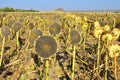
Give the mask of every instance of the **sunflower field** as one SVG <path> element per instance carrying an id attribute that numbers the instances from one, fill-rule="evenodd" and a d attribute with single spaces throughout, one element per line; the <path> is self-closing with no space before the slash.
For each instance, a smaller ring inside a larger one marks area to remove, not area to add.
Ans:
<path id="1" fill-rule="evenodd" d="M 119 13 L 107 12 L 70 12 L 72 13 L 64 12 L 1 12 L 0 15 L 0 71 L 0 80 L 120 80 L 120 15 Z"/>

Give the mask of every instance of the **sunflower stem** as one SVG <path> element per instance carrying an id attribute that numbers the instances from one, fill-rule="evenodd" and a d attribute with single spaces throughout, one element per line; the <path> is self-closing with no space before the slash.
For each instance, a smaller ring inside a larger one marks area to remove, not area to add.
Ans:
<path id="1" fill-rule="evenodd" d="M 114 29 L 116 24 L 115 23 L 115 19 L 114 17 L 113 29 Z"/>
<path id="2" fill-rule="evenodd" d="M 75 68 L 75 64 L 76 60 L 75 62 L 76 54 L 76 50 L 75 52 L 76 48 L 74 44 L 73 50 L 74 49 L 73 53 L 72 64 L 72 79 L 70 80 L 74 80 L 74 74 Z"/>
<path id="3" fill-rule="evenodd" d="M 41 70 L 40 73 L 40 80 L 43 80 L 43 75 Z"/>
<path id="4" fill-rule="evenodd" d="M 85 52 L 85 48 L 86 36 L 86 32 L 84 32 L 84 39 L 83 46 Z"/>
<path id="5" fill-rule="evenodd" d="M 28 39 L 27 41 L 27 45 L 25 49 L 26 51 L 28 49 L 30 44 Z M 30 29 L 28 35 L 29 33 L 28 38 L 29 40 L 31 32 Z"/>
<path id="6" fill-rule="evenodd" d="M 4 48 L 5 42 L 5 38 L 4 36 L 3 41 L 1 50 L 1 54 L 0 63 L 0 68 L 2 65 L 3 58 Z"/>
<path id="7" fill-rule="evenodd" d="M 98 67 L 97 71 L 99 75 L 99 68 L 100 62 L 99 64 L 100 60 L 100 34 L 99 36 L 98 43 L 97 56 L 97 69 Z"/>
<path id="8" fill-rule="evenodd" d="M 108 65 L 108 61 L 107 63 L 108 59 L 108 55 L 106 53 L 105 58 L 105 80 L 107 80 L 107 75 Z"/>
<path id="9" fill-rule="evenodd" d="M 55 53 L 53 65 L 55 66 L 56 64 L 56 55 Z"/>
<path id="10" fill-rule="evenodd" d="M 116 63 L 116 56 L 114 52 L 114 76 L 115 80 L 117 80 L 117 74 Z"/>
<path id="11" fill-rule="evenodd" d="M 29 43 L 28 41 L 27 44 L 27 45 L 25 49 L 26 51 L 28 49 L 30 44 Z"/>
<path id="12" fill-rule="evenodd" d="M 45 70 L 46 74 L 46 80 L 49 80 L 49 60 L 47 59 L 45 63 L 46 67 L 46 72 Z"/>
<path id="13" fill-rule="evenodd" d="M 56 63 L 56 59 L 57 55 L 55 54 L 53 58 L 53 65 L 55 68 Z M 56 39 L 54 40 L 58 40 L 56 36 L 57 35 L 52 36 Z"/>
<path id="14" fill-rule="evenodd" d="M 1 31 L 1 27 L 0 30 L 0 39 L 2 36 Z"/>
<path id="15" fill-rule="evenodd" d="M 41 62 L 41 60 L 39 56 L 37 54 L 37 56 L 38 64 L 37 62 L 38 66 L 40 66 Z"/>
<path id="16" fill-rule="evenodd" d="M 41 63 L 41 59 L 40 56 L 37 55 L 37 58 L 38 62 L 37 63 L 40 68 Z M 40 78 L 40 80 L 44 80 L 42 79 L 43 77 L 42 71 L 39 72 Z"/>
<path id="17" fill-rule="evenodd" d="M 83 45 L 82 43 L 83 39 L 83 37 L 81 37 L 80 44 Z M 83 36 L 83 32 L 80 32 L 80 36 Z"/>
<path id="18" fill-rule="evenodd" d="M 83 43 L 83 50 L 85 53 L 85 60 L 87 57 L 87 52 L 86 54 L 85 49 L 86 43 L 85 45 L 86 41 L 86 30 L 83 34 L 84 38 L 82 39 L 84 40 Z"/>
<path id="19" fill-rule="evenodd" d="M 89 36 L 90 32 L 90 26 L 88 26 L 87 36 Z M 86 37 L 88 41 L 88 39 L 90 37 Z"/>
<path id="20" fill-rule="evenodd" d="M 17 45 L 16 43 L 17 47 L 17 54 L 19 54 L 19 50 L 20 46 L 19 41 L 19 30 L 16 35 Z"/>
<path id="21" fill-rule="evenodd" d="M 107 80 L 107 76 L 108 66 L 108 57 L 107 52 L 109 51 L 106 51 L 105 58 L 105 80 Z M 108 40 L 107 38 L 106 47 L 108 46 Z"/>

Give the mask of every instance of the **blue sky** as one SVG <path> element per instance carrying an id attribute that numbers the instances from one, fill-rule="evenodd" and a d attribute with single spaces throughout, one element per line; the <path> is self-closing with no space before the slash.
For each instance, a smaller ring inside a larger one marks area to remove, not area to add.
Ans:
<path id="1" fill-rule="evenodd" d="M 53 10 L 57 8 L 64 8 L 66 10 L 104 10 L 106 8 L 112 10 L 116 9 L 120 9 L 120 0 L 0 0 L 0 8 L 7 7 L 11 7 L 19 9 L 28 9 L 43 10 Z"/>

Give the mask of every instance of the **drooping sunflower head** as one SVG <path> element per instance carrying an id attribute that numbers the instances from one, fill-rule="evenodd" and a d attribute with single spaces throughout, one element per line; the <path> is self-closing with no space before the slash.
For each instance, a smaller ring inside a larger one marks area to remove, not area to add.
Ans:
<path id="1" fill-rule="evenodd" d="M 82 29 L 83 30 L 87 30 L 88 28 L 88 23 L 86 21 L 84 24 L 83 22 Z"/>
<path id="2" fill-rule="evenodd" d="M 70 19 L 66 21 L 68 22 L 67 23 L 69 27 L 73 27 L 75 24 L 74 20 Z"/>
<path id="3" fill-rule="evenodd" d="M 99 35 L 100 37 L 103 32 L 103 28 L 101 27 L 98 29 L 95 28 L 94 30 L 94 34 L 95 38 L 99 38 Z"/>
<path id="4" fill-rule="evenodd" d="M 55 54 L 57 50 L 57 44 L 54 38 L 49 36 L 43 36 L 39 37 L 36 41 L 35 46 L 35 50 L 41 58 L 49 58 Z"/>
<path id="5" fill-rule="evenodd" d="M 107 33 L 102 36 L 102 40 L 106 42 L 106 41 L 110 42 L 114 39 L 113 38 L 112 34 L 108 33 Z"/>
<path id="6" fill-rule="evenodd" d="M 87 18 L 87 16 L 84 16 L 83 20 L 84 18 L 84 22 L 85 21 L 89 20 Z"/>
<path id="7" fill-rule="evenodd" d="M 2 26 L 1 29 L 1 33 L 3 36 L 7 36 L 10 35 L 10 29 L 6 26 Z"/>
<path id="8" fill-rule="evenodd" d="M 12 24 L 12 28 L 15 32 L 19 31 L 22 26 L 23 25 L 19 22 L 15 22 Z"/>
<path id="9" fill-rule="evenodd" d="M 94 26 L 96 29 L 100 27 L 100 24 L 97 20 L 95 23 L 94 21 Z"/>
<path id="10" fill-rule="evenodd" d="M 49 30 L 50 34 L 55 35 L 59 33 L 60 33 L 61 29 L 61 25 L 57 23 L 54 23 L 50 25 Z"/>
<path id="11" fill-rule="evenodd" d="M 118 28 L 114 28 L 111 33 L 112 33 L 113 36 L 115 40 L 119 38 L 118 37 L 120 36 L 120 30 Z"/>
<path id="12" fill-rule="evenodd" d="M 11 27 L 14 22 L 14 20 L 9 20 L 8 22 L 8 26 Z"/>
<path id="13" fill-rule="evenodd" d="M 24 18 L 20 18 L 19 21 L 19 22 L 23 23 L 25 21 Z"/>
<path id="14" fill-rule="evenodd" d="M 103 28 L 105 32 L 109 32 L 111 29 L 109 25 L 105 25 Z"/>
<path id="15" fill-rule="evenodd" d="M 34 28 L 34 24 L 31 22 L 28 24 L 29 30 L 32 30 Z"/>
<path id="16" fill-rule="evenodd" d="M 42 32 L 40 30 L 36 29 L 32 30 L 30 34 L 29 39 L 30 44 L 34 44 L 35 40 L 40 36 L 42 35 Z"/>
<path id="17" fill-rule="evenodd" d="M 1 14 L 2 17 L 6 17 L 6 14 L 4 13 Z"/>
<path id="18" fill-rule="evenodd" d="M 120 55 L 120 45 L 116 44 L 112 44 L 109 49 L 109 56 L 111 57 L 115 57 L 116 55 L 116 57 Z"/>
<path id="19" fill-rule="evenodd" d="M 78 31 L 76 30 L 72 30 L 70 33 L 71 42 L 74 44 L 76 44 L 80 42 L 80 35 Z"/>

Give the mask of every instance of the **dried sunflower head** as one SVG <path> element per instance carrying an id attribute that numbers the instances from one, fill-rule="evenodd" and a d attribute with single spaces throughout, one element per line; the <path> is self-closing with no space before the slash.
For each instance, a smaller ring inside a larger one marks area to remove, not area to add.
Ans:
<path id="1" fill-rule="evenodd" d="M 99 37 L 103 32 L 103 28 L 101 27 L 98 29 L 95 28 L 94 30 L 94 34 L 95 38 L 99 38 Z"/>
<path id="2" fill-rule="evenodd" d="M 1 14 L 2 17 L 6 17 L 6 14 L 4 13 Z"/>
<path id="3" fill-rule="evenodd" d="M 118 37 L 120 36 L 120 30 L 118 28 L 114 28 L 111 33 L 112 33 L 113 36 L 115 40 L 119 38 Z"/>
<path id="4" fill-rule="evenodd" d="M 73 44 L 76 44 L 80 42 L 80 35 L 78 31 L 76 30 L 72 30 L 70 33 L 70 37 Z"/>
<path id="5" fill-rule="evenodd" d="M 111 29 L 109 25 L 105 25 L 103 28 L 105 32 L 109 32 Z"/>
<path id="6" fill-rule="evenodd" d="M 84 15 L 84 21 L 87 21 L 88 20 L 86 15 L 85 17 Z"/>
<path id="7" fill-rule="evenodd" d="M 86 21 L 84 24 L 83 22 L 82 29 L 83 30 L 87 30 L 88 28 L 88 23 Z"/>
<path id="8" fill-rule="evenodd" d="M 23 23 L 25 21 L 24 18 L 20 18 L 19 21 L 19 22 Z"/>
<path id="9" fill-rule="evenodd" d="M 40 36 L 42 35 L 42 32 L 40 30 L 36 29 L 32 30 L 30 34 L 29 39 L 30 44 L 34 44 L 35 40 Z"/>
<path id="10" fill-rule="evenodd" d="M 112 44 L 109 49 L 109 56 L 112 57 L 116 56 L 116 57 L 120 55 L 120 46 L 117 44 Z"/>
<path id="11" fill-rule="evenodd" d="M 11 27 L 14 22 L 14 20 L 9 20 L 8 22 L 8 26 Z"/>
<path id="12" fill-rule="evenodd" d="M 49 36 L 42 36 L 38 38 L 35 44 L 35 50 L 41 58 L 49 58 L 55 54 L 57 50 L 57 44 L 54 38 Z"/>
<path id="13" fill-rule="evenodd" d="M 95 23 L 94 21 L 94 26 L 96 29 L 100 27 L 100 24 L 97 20 Z"/>
<path id="14" fill-rule="evenodd" d="M 105 41 L 111 42 L 113 39 L 113 38 L 112 34 L 108 33 L 107 33 L 102 36 L 102 40 Z"/>
<path id="15" fill-rule="evenodd" d="M 7 36 L 10 35 L 10 29 L 6 26 L 2 26 L 1 29 L 1 33 L 3 36 Z"/>
<path id="16" fill-rule="evenodd" d="M 50 34 L 55 35 L 59 33 L 60 33 L 61 29 L 61 26 L 57 23 L 52 23 L 54 24 L 50 25 L 49 30 Z"/>
<path id="17" fill-rule="evenodd" d="M 73 27 L 75 24 L 74 20 L 70 19 L 71 20 L 67 20 L 67 22 L 68 26 Z"/>
<path id="18" fill-rule="evenodd" d="M 23 25 L 19 22 L 15 22 L 12 24 L 12 28 L 15 32 L 19 31 L 22 26 Z"/>
<path id="19" fill-rule="evenodd" d="M 30 31 L 31 30 L 34 28 L 34 24 L 30 22 L 28 25 Z"/>

